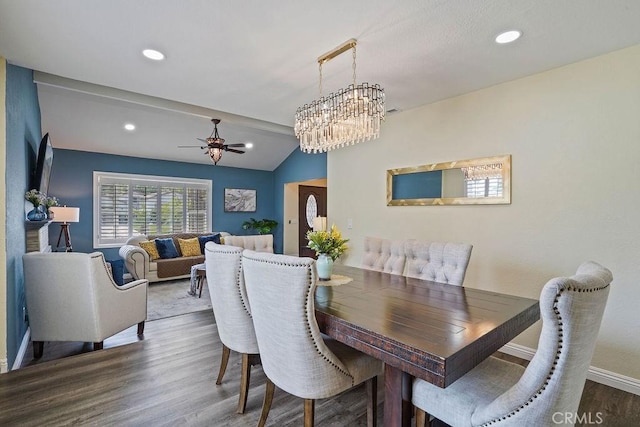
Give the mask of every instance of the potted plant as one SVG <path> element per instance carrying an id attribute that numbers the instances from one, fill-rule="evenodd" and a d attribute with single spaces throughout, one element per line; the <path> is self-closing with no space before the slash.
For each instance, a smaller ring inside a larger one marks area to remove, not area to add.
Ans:
<path id="1" fill-rule="evenodd" d="M 47 218 L 53 220 L 54 218 L 54 214 L 51 208 L 59 205 L 58 199 L 55 197 L 45 197 L 43 201 L 43 204 L 46 208 Z"/>
<path id="2" fill-rule="evenodd" d="M 276 229 L 278 222 L 274 220 L 268 219 L 257 220 L 251 217 L 250 220 L 246 221 L 242 224 L 242 228 L 246 230 L 256 230 L 258 234 L 264 235 L 265 234 L 271 234 L 272 230 Z"/>
<path id="3" fill-rule="evenodd" d="M 334 261 L 348 249 L 346 243 L 350 239 L 343 239 L 341 233 L 334 224 L 329 231 L 309 231 L 306 236 L 308 240 L 307 247 L 315 251 L 318 257 L 316 265 L 319 280 L 330 280 Z"/>
<path id="4" fill-rule="evenodd" d="M 33 209 L 27 213 L 27 219 L 30 221 L 42 221 L 46 219 L 46 214 L 42 206 L 46 200 L 46 196 L 34 189 L 32 189 L 25 193 L 25 200 L 29 201 L 33 205 Z"/>

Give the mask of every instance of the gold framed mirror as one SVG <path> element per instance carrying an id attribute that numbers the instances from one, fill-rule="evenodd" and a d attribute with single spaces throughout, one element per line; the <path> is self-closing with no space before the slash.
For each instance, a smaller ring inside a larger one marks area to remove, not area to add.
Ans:
<path id="1" fill-rule="evenodd" d="M 497 156 L 455 161 L 387 170 L 387 206 L 393 206 L 465 205 L 490 204 L 511 204 L 511 155 Z"/>

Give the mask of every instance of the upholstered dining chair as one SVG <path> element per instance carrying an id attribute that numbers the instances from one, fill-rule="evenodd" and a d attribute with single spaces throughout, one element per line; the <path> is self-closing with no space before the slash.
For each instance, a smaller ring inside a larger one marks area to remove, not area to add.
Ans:
<path id="1" fill-rule="evenodd" d="M 391 240 L 366 236 L 364 242 L 364 253 L 361 266 L 362 268 L 394 274 L 402 275 L 405 267 L 405 258 L 404 241 L 400 240 Z"/>
<path id="2" fill-rule="evenodd" d="M 565 421 L 564 414 L 575 414 L 578 408 L 607 299 L 612 275 L 609 270 L 594 262 L 585 262 L 578 269 L 575 276 L 552 278 L 542 289 L 539 305 L 543 324 L 537 351 L 526 369 L 519 365 L 491 357 L 443 390 L 422 380 L 414 380 L 412 402 L 417 409 L 417 425 L 423 425 L 427 413 L 452 426 L 552 426 Z"/>
<path id="3" fill-rule="evenodd" d="M 26 300 L 29 317 L 29 323 L 35 358 L 40 358 L 43 353 L 44 341 L 69 341 L 92 342 L 94 350 L 103 349 L 103 340 L 137 323 L 137 335 L 143 334 L 147 311 L 147 291 L 148 281 L 144 278 L 118 287 L 109 271 L 102 253 L 46 253 L 32 252 L 23 255 Z"/>
<path id="4" fill-rule="evenodd" d="M 403 276 L 462 286 L 472 250 L 472 245 L 464 243 L 451 243 L 429 242 L 414 240 L 407 240 L 404 245 L 406 258 Z"/>
<path id="5" fill-rule="evenodd" d="M 243 265 L 247 290 L 262 362 L 263 369 L 267 377 L 267 384 L 262 413 L 258 425 L 263 426 L 266 421 L 273 396 L 275 386 L 293 395 L 304 399 L 304 426 L 313 426 L 315 400 L 334 396 L 365 381 L 368 395 L 367 418 L 369 427 L 376 424 L 377 376 L 382 373 L 382 362 L 321 334 L 315 318 L 315 303 L 314 298 L 317 277 L 314 259 L 263 253 L 246 250 L 243 253 Z"/>
<path id="6" fill-rule="evenodd" d="M 228 245 L 220 245 L 209 241 L 205 246 L 205 262 L 207 281 L 214 315 L 220 339 L 223 345 L 222 357 L 216 384 L 220 385 L 226 370 L 231 350 L 238 352 L 242 355 L 241 381 L 237 413 L 244 413 L 246 405 L 250 380 L 251 366 L 259 363 L 259 350 L 245 288 L 242 261 L 242 248 Z"/>
<path id="7" fill-rule="evenodd" d="M 236 236 L 232 235 L 224 237 L 224 244 L 234 246 L 259 252 L 274 253 L 273 244 L 273 234 L 267 234 L 265 235 L 256 235 Z"/>

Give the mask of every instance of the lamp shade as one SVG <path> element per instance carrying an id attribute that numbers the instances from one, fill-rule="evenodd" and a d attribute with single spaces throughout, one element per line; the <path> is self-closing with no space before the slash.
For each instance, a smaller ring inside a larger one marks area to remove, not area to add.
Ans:
<path id="1" fill-rule="evenodd" d="M 53 222 L 79 222 L 79 211 L 80 211 L 78 207 L 65 207 L 56 206 L 49 209 L 54 213 Z"/>
<path id="2" fill-rule="evenodd" d="M 326 231 L 327 229 L 327 218 L 318 216 L 318 217 L 313 218 L 313 231 Z"/>

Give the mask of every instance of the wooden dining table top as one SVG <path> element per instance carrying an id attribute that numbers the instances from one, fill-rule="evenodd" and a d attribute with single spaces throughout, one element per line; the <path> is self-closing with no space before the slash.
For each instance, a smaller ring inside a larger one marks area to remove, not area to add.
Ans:
<path id="1" fill-rule="evenodd" d="M 348 283 L 336 286 L 323 286 L 320 281 L 316 290 L 316 318 L 322 332 L 348 345 L 373 356 L 406 373 L 441 387 L 446 387 L 477 365 L 538 320 L 540 315 L 538 300 L 466 287 L 445 284 L 352 267 L 335 265 L 333 273 L 354 279 Z"/>

